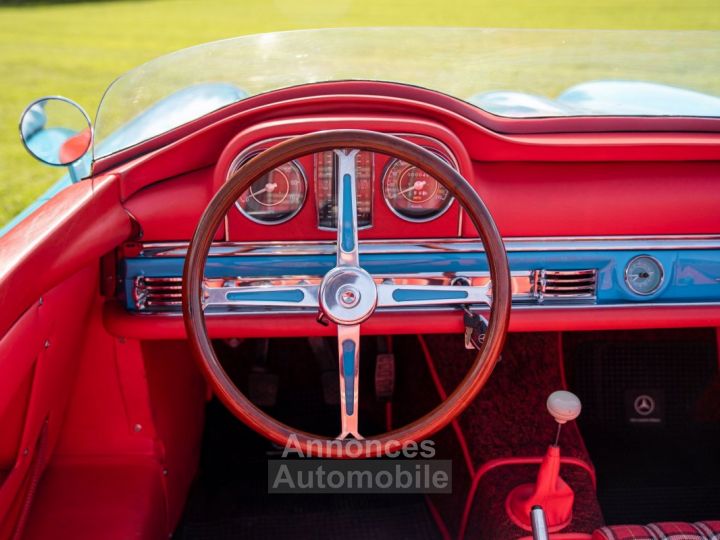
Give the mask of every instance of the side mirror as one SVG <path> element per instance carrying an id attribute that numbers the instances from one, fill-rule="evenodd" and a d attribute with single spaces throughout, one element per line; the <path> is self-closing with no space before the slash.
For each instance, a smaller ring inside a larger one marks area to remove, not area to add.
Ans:
<path id="1" fill-rule="evenodd" d="M 22 114 L 19 127 L 22 141 L 25 147 L 31 155 L 43 163 L 54 166 L 70 166 L 80 160 L 88 151 L 92 143 L 92 129 L 89 117 L 85 111 L 76 103 L 66 98 L 58 96 L 56 97 L 43 97 L 31 103 Z"/>

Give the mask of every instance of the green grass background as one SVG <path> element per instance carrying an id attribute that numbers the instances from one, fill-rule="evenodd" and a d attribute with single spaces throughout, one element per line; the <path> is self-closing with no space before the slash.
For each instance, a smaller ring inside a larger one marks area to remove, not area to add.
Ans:
<path id="1" fill-rule="evenodd" d="M 320 27 L 422 25 L 533 28 L 660 29 L 720 30 L 720 0 L 331 0 L 208 0 L 202 1 L 154 0 L 150 1 L 117 1 L 82 3 L 0 5 L 0 225 L 9 220 L 63 174 L 63 170 L 43 166 L 27 155 L 18 139 L 17 124 L 20 113 L 28 102 L 41 95 L 60 94 L 76 100 L 93 116 L 102 93 L 112 80 L 125 71 L 161 54 L 203 42 L 259 32 Z"/>

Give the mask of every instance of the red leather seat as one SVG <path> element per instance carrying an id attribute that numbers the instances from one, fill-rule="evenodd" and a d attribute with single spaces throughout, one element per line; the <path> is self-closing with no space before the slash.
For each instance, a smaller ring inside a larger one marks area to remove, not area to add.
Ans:
<path id="1" fill-rule="evenodd" d="M 703 521 L 694 523 L 676 522 L 665 522 L 653 523 L 646 526 L 638 525 L 622 525 L 606 526 L 596 530 L 592 536 L 592 540 L 720 540 L 720 521 Z"/>

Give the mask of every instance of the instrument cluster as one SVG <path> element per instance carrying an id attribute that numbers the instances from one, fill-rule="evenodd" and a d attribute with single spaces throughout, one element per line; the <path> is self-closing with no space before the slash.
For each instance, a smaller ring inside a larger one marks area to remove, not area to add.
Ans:
<path id="1" fill-rule="evenodd" d="M 320 230 L 333 231 L 337 226 L 338 158 L 335 151 L 326 151 L 283 164 L 253 183 L 234 205 L 240 214 L 255 223 L 266 225 L 275 225 L 287 222 L 294 218 L 310 199 L 314 199 L 316 227 Z M 356 155 L 355 168 L 358 228 L 365 229 L 373 227 L 377 200 L 375 196 L 375 189 L 381 190 L 382 201 L 393 214 L 404 221 L 420 223 L 433 221 L 444 214 L 452 204 L 453 198 L 445 187 L 424 171 L 401 160 L 368 151 L 361 151 Z M 457 163 L 451 153 L 436 141 L 428 139 L 417 142 L 438 155 L 457 169 Z M 269 146 L 260 146 L 240 154 L 232 163 L 227 174 L 228 179 L 246 162 Z"/>

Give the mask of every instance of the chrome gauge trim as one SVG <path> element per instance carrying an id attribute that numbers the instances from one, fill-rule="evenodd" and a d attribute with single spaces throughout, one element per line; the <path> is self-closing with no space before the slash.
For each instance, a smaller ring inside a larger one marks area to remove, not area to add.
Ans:
<path id="1" fill-rule="evenodd" d="M 625 283 L 629 290 L 633 293 L 640 296 L 651 296 L 657 293 L 663 286 L 665 279 L 665 270 L 663 264 L 656 258 L 650 255 L 642 254 L 632 258 L 626 265 L 623 274 Z M 656 266 L 660 274 L 660 278 L 656 286 L 650 291 L 646 292 L 642 292 L 636 289 L 631 283 L 629 277 L 629 272 L 632 265 L 640 259 L 646 259 L 652 261 Z"/>
<path id="2" fill-rule="evenodd" d="M 307 202 L 308 186 L 307 176 L 303 166 L 297 159 L 290 162 L 298 170 L 303 183 L 304 189 L 303 197 L 301 202 L 295 210 L 283 219 L 275 221 L 266 221 L 252 216 L 245 211 L 240 204 L 239 200 L 235 201 L 234 206 L 244 217 L 257 224 L 268 226 L 272 226 L 282 224 L 287 222 L 296 216 L 303 208 Z M 266 149 L 266 148 L 255 148 L 251 151 L 242 153 L 235 158 L 228 170 L 226 181 L 245 163 Z"/>
<path id="3" fill-rule="evenodd" d="M 448 193 L 448 198 L 444 203 L 444 207 L 437 213 L 425 218 L 415 218 L 407 216 L 395 208 L 386 196 L 386 183 L 388 175 L 393 166 L 402 161 L 396 158 L 392 158 L 386 164 L 383 171 L 380 186 L 384 203 L 391 212 L 399 218 L 405 221 L 413 223 L 425 223 L 433 221 L 446 213 L 450 208 L 454 201 L 454 197 Z M 444 160 L 456 170 L 458 170 L 457 163 L 439 151 L 429 147 L 423 147 L 427 150 L 432 152 Z M 441 188 L 445 187 L 438 183 Z"/>

